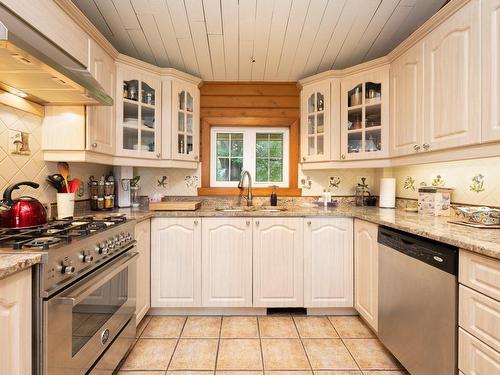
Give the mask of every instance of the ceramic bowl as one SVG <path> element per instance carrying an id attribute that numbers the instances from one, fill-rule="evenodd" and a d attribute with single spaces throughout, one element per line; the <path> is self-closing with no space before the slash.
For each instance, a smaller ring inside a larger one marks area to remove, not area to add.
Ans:
<path id="1" fill-rule="evenodd" d="M 495 225 L 500 224 L 500 210 L 492 208 L 486 207 L 455 207 L 455 210 L 459 216 L 463 217 L 465 220 L 477 223 L 488 225 Z"/>

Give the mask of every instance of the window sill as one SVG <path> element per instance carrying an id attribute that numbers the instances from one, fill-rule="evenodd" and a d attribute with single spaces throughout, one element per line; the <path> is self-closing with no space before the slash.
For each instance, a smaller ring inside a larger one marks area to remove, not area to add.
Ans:
<path id="1" fill-rule="evenodd" d="M 199 187 L 198 190 L 198 196 L 236 196 L 240 195 L 241 191 L 239 188 L 235 188 L 231 187 L 228 188 L 224 187 Z M 298 188 L 277 188 L 276 191 L 278 197 L 283 196 L 294 197 L 301 196 L 302 189 Z M 254 196 L 270 196 L 273 190 L 272 188 L 253 188 L 252 192 Z M 243 190 L 244 193 L 246 193 L 247 189 L 246 186 Z"/>

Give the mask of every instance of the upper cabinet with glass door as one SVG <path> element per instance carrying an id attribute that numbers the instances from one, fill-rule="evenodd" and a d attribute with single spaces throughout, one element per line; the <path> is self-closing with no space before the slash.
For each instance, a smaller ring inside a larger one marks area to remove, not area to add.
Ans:
<path id="1" fill-rule="evenodd" d="M 122 156 L 126 156 L 146 158 L 161 158 L 159 141 L 161 125 L 160 117 L 161 95 L 161 82 L 159 78 L 145 73 L 119 66 L 117 72 L 118 91 L 122 94 L 117 96 L 116 104 L 117 110 L 117 153 Z"/>
<path id="2" fill-rule="evenodd" d="M 196 85 L 178 80 L 172 80 L 172 159 L 176 160 L 195 161 L 199 161 L 199 109 L 200 105 L 199 100 L 199 90 Z"/>
<path id="3" fill-rule="evenodd" d="M 331 159 L 331 121 L 330 117 L 331 105 L 331 87 L 330 80 L 326 80 L 321 82 L 312 83 L 303 87 L 301 93 L 301 162 L 310 162 L 327 161 Z"/>
<path id="4" fill-rule="evenodd" d="M 342 113 L 341 120 L 341 160 L 348 160 L 388 157 L 388 139 L 389 125 L 388 121 L 389 89 L 389 67 L 347 78 L 342 80 L 341 89 L 341 108 Z"/>

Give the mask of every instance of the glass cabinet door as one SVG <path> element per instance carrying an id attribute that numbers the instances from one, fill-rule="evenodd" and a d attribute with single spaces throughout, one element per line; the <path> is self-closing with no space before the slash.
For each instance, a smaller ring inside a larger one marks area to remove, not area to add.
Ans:
<path id="1" fill-rule="evenodd" d="M 176 98 L 174 105 L 174 124 L 176 124 L 173 128 L 173 157 L 182 160 L 188 160 L 197 161 L 198 157 L 197 153 L 198 149 L 196 145 L 197 140 L 198 124 L 196 119 L 198 115 L 197 112 L 197 98 L 196 88 L 191 89 L 181 86 L 177 86 L 174 82 L 174 98 Z"/>
<path id="2" fill-rule="evenodd" d="M 352 83 L 343 91 L 345 96 L 343 102 L 347 104 L 342 133 L 344 138 L 344 152 L 341 159 L 356 159 L 376 155 L 380 156 L 385 151 L 384 147 L 383 132 L 383 114 L 385 110 L 385 102 L 389 99 L 382 96 L 384 82 L 381 80 L 368 80 Z"/>
<path id="3" fill-rule="evenodd" d="M 141 156 L 154 157 L 157 147 L 156 143 L 157 115 L 157 89 L 151 84 L 140 79 L 123 79 L 123 99 L 122 122 L 121 126 L 122 130 L 122 149 L 129 155 L 138 154 Z"/>

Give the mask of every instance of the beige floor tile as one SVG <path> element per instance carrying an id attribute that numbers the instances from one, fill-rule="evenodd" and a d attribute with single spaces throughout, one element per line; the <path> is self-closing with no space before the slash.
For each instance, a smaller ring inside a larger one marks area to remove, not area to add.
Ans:
<path id="1" fill-rule="evenodd" d="M 164 375 L 164 371 L 118 371 L 118 375 Z"/>
<path id="2" fill-rule="evenodd" d="M 264 370 L 310 370 L 310 367 L 302 345 L 299 339 L 262 339 L 261 343 L 262 347 L 264 363 Z"/>
<path id="3" fill-rule="evenodd" d="M 217 339 L 180 339 L 168 370 L 214 370 L 217 353 L 218 341 Z"/>
<path id="4" fill-rule="evenodd" d="M 221 338 L 258 338 L 259 336 L 257 321 L 257 317 L 223 317 L 222 324 L 221 334 Z"/>
<path id="5" fill-rule="evenodd" d="M 300 336 L 303 338 L 338 338 L 338 335 L 330 322 L 327 317 L 307 317 L 304 316 L 300 317 L 293 317 Z"/>
<path id="6" fill-rule="evenodd" d="M 260 341 L 257 339 L 221 339 L 219 346 L 216 369 L 219 370 L 262 370 L 263 368 Z"/>
<path id="7" fill-rule="evenodd" d="M 151 316 L 145 315 L 139 324 L 136 329 L 136 338 L 139 338 L 142 333 L 147 326 L 151 318 Z"/>
<path id="8" fill-rule="evenodd" d="M 345 338 L 375 338 L 376 336 L 360 318 L 356 316 L 330 316 L 329 318 L 340 337 Z"/>
<path id="9" fill-rule="evenodd" d="M 315 370 L 358 370 L 358 367 L 345 346 L 340 339 L 304 339 L 303 342 L 306 352 L 312 367 Z"/>
<path id="10" fill-rule="evenodd" d="M 324 371 L 319 371 L 315 370 L 314 373 L 316 375 L 362 375 L 362 372 L 358 370 L 344 370 Z"/>
<path id="11" fill-rule="evenodd" d="M 387 351 L 377 339 L 346 339 L 344 342 L 351 353 L 362 370 L 382 370 L 401 369 L 395 358 Z"/>
<path id="12" fill-rule="evenodd" d="M 142 333 L 141 337 L 162 338 L 177 338 L 179 337 L 187 317 L 165 316 L 153 316 L 147 326 Z"/>
<path id="13" fill-rule="evenodd" d="M 139 339 L 122 366 L 121 370 L 166 370 L 167 368 L 176 344 L 176 340 L 172 339 Z"/>
<path id="14" fill-rule="evenodd" d="M 213 373 L 213 371 L 169 371 L 171 370 L 167 371 L 166 375 L 212 375 Z M 147 375 L 149 374 L 144 374 Z"/>
<path id="15" fill-rule="evenodd" d="M 265 371 L 265 375 L 313 375 L 313 372 L 311 371 L 298 371 L 288 370 L 286 371 Z"/>
<path id="16" fill-rule="evenodd" d="M 289 316 L 267 316 L 263 317 L 258 318 L 260 333 L 261 338 L 297 338 L 298 334 L 294 324 L 293 319 Z"/>
<path id="17" fill-rule="evenodd" d="M 218 338 L 220 333 L 221 319 L 220 317 L 207 317 L 192 316 L 188 317 L 181 335 L 184 338 Z"/>
<path id="18" fill-rule="evenodd" d="M 263 375 L 263 371 L 216 371 L 215 375 Z"/>
<path id="19" fill-rule="evenodd" d="M 363 374 L 366 375 L 408 375 L 408 372 L 404 371 L 394 371 L 389 370 L 385 371 L 363 371 Z"/>

